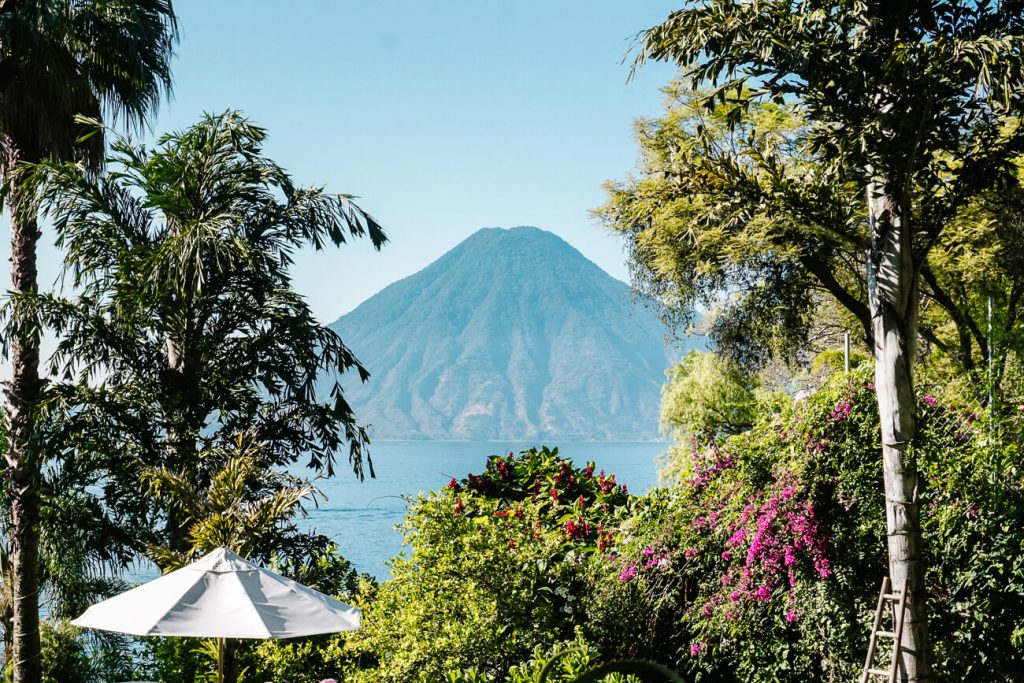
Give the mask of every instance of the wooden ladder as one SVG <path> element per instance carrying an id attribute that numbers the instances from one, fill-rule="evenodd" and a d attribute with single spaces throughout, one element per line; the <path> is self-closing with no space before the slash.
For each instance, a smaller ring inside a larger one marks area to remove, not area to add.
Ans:
<path id="1" fill-rule="evenodd" d="M 859 683 L 868 683 L 871 676 L 886 676 L 888 683 L 895 683 L 899 658 L 904 621 L 906 602 L 906 581 L 902 591 L 896 592 L 891 592 L 891 583 L 889 577 L 885 577 L 882 582 L 863 672 Z M 873 667 L 878 637 L 893 639 L 893 652 L 891 665 L 888 670 Z M 886 604 L 893 605 L 893 627 L 891 631 L 883 630 L 881 625 Z"/>

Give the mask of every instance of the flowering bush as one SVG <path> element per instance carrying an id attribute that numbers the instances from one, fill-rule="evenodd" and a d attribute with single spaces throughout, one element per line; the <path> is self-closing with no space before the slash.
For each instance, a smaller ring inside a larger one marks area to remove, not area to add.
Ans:
<path id="1" fill-rule="evenodd" d="M 560 457 L 556 449 L 542 449 L 490 457 L 483 472 L 452 481 L 441 490 L 414 499 L 403 526 L 407 551 L 392 561 L 391 579 L 383 583 L 364 613 L 364 628 L 348 638 L 349 646 L 364 663 L 345 680 L 377 682 L 442 681 L 454 670 L 466 680 L 502 680 L 514 666 L 528 660 L 536 647 L 545 649 L 575 637 L 576 628 L 586 624 L 590 557 L 611 557 L 618 539 L 616 529 L 628 511 L 630 497 L 625 487 L 590 463 L 581 467 Z"/>
<path id="2" fill-rule="evenodd" d="M 595 543 L 602 552 L 610 548 L 612 543 L 612 528 L 609 524 L 615 520 L 628 499 L 627 487 L 616 482 L 615 475 L 596 470 L 596 465 L 590 461 L 581 469 L 558 456 L 558 448 L 523 451 L 518 458 L 514 453 L 489 457 L 483 475 L 470 474 L 460 482 L 452 478 L 447 488 L 455 497 L 452 509 L 458 515 L 472 516 L 482 514 L 506 518 L 523 519 L 525 504 L 535 505 L 539 518 L 531 530 L 537 534 L 542 520 L 549 526 L 554 519 L 559 522 L 566 544 Z M 467 509 L 463 493 L 472 494 L 473 504 Z M 515 544 L 519 539 L 510 537 L 508 542 Z"/>
<path id="3" fill-rule="evenodd" d="M 633 653 L 719 680 L 765 681 L 851 680 L 862 664 L 879 584 L 887 573 L 884 509 L 875 397 L 870 378 L 864 371 L 837 377 L 814 394 L 763 415 L 750 431 L 720 440 L 701 431 L 683 448 L 684 460 L 670 463 L 677 484 L 633 500 L 631 518 L 622 525 L 614 559 L 609 561 L 592 612 L 605 627 L 618 619 L 620 639 L 651 644 Z M 933 392 L 921 397 L 921 434 L 913 449 L 922 472 L 933 630 L 939 671 L 951 680 L 1010 680 L 1023 664 L 1024 614 L 1024 494 L 1010 434 L 996 450 L 976 406 L 962 405 Z M 784 405 L 774 397 L 767 405 Z"/>

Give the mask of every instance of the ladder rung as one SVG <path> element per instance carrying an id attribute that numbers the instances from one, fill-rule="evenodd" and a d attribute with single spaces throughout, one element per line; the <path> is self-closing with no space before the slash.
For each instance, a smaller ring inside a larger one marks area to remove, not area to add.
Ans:
<path id="1" fill-rule="evenodd" d="M 895 638 L 896 636 L 895 632 L 891 631 L 877 631 L 875 635 L 879 637 L 890 638 Z"/>
<path id="2" fill-rule="evenodd" d="M 890 674 L 889 670 L 874 669 L 870 669 L 866 672 L 870 675 L 874 675 L 889 676 Z"/>
<path id="3" fill-rule="evenodd" d="M 901 598 L 901 594 L 897 593 L 888 593 L 883 595 L 883 599 L 891 601 L 899 601 Z"/>

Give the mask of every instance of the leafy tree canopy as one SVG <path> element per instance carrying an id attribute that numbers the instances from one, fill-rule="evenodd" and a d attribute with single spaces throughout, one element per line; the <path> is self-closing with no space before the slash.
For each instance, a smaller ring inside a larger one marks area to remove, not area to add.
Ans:
<path id="1" fill-rule="evenodd" d="M 871 338 L 866 272 L 867 212 L 863 188 L 854 182 L 834 184 L 828 165 L 813 154 L 805 108 L 796 104 L 708 102 L 709 91 L 690 92 L 682 79 L 666 88 L 666 111 L 659 119 L 638 121 L 637 136 L 642 155 L 638 175 L 607 185 L 609 201 L 595 212 L 609 227 L 627 237 L 634 283 L 641 292 L 664 305 L 670 322 L 687 321 L 695 309 L 711 309 L 707 331 L 718 346 L 745 367 L 758 369 L 771 358 L 808 360 L 823 344 L 834 345 L 844 329 L 861 329 L 861 349 Z M 988 356 L 986 297 L 996 296 L 995 334 L 1001 359 L 1021 348 L 1018 323 L 1024 286 L 1024 264 L 1019 257 L 1022 188 L 1016 174 L 1002 190 L 979 192 L 951 217 L 923 264 L 921 331 L 923 339 L 970 371 Z M 820 226 L 824 223 L 847 226 L 851 240 Z"/>
<path id="2" fill-rule="evenodd" d="M 755 381 L 727 357 L 707 352 L 692 352 L 671 370 L 663 392 L 661 411 L 662 429 L 680 433 L 691 434 L 701 430 L 709 430 L 714 433 L 735 433 L 751 427 L 755 416 Z"/>
<path id="3" fill-rule="evenodd" d="M 63 442 L 74 444 L 74 466 L 104 485 L 109 508 L 128 517 L 156 511 L 137 483 L 144 468 L 161 468 L 189 476 L 196 490 L 204 490 L 214 475 L 199 453 L 208 447 L 227 446 L 243 431 L 259 444 L 260 467 L 289 465 L 305 455 L 316 470 L 332 474 L 336 452 L 347 444 L 349 460 L 358 476 L 364 475 L 366 438 L 336 380 L 350 368 L 366 381 L 368 374 L 337 334 L 319 323 L 291 284 L 289 270 L 296 249 L 341 244 L 351 238 L 368 237 L 378 249 L 387 239 L 377 222 L 346 195 L 330 194 L 320 188 L 295 186 L 287 172 L 262 153 L 266 132 L 236 112 L 226 112 L 161 138 L 153 150 L 119 137 L 113 142 L 107 175 L 96 177 L 79 164 L 44 164 L 37 175 L 36 194 L 58 232 L 75 298 L 41 295 L 35 302 L 39 320 L 62 334 L 50 370 L 64 380 L 51 388 L 50 408 L 63 414 Z M 179 505 L 165 508 L 173 547 L 183 551 L 184 534 Z M 334 375 L 329 401 L 321 401 L 316 393 L 317 378 Z"/>
<path id="4" fill-rule="evenodd" d="M 1020 2 L 812 0 L 808 2 L 705 0 L 687 5 L 641 36 L 640 58 L 674 59 L 690 87 L 711 89 L 705 100 L 730 108 L 725 120 L 735 124 L 753 102 L 797 107 L 808 125 L 795 163 L 789 163 L 770 141 L 753 140 L 752 154 L 736 155 L 709 149 L 713 164 L 728 181 L 711 206 L 720 212 L 698 212 L 691 232 L 724 231 L 732 237 L 761 213 L 782 229 L 768 245 L 773 250 L 756 283 L 778 281 L 769 290 L 787 300 L 787 284 L 806 309 L 814 291 L 799 282 L 802 276 L 828 292 L 860 322 L 875 359 L 891 578 L 909 592 L 905 638 L 899 653 L 901 676 L 908 680 L 932 680 L 917 466 L 911 447 L 915 440 L 916 416 L 913 383 L 920 315 L 920 292 L 929 254 L 952 220 L 979 195 L 1013 183 L 1013 163 L 1024 143 L 1019 117 L 1024 108 L 1024 16 Z M 846 283 L 833 267 L 840 246 L 866 254 L 865 276 Z M 659 217 L 639 215 L 626 230 L 644 231 Z M 851 192 L 864 194 L 865 212 L 842 197 Z M 779 277 L 775 272 L 796 263 L 799 274 Z M 801 162 L 804 157 L 816 162 L 808 170 Z"/>

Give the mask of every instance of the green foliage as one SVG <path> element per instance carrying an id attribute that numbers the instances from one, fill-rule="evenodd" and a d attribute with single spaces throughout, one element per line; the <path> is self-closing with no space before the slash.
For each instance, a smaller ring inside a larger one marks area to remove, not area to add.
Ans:
<path id="1" fill-rule="evenodd" d="M 101 673 L 93 655 L 88 650 L 80 638 L 80 629 L 73 627 L 66 621 L 55 622 L 42 621 L 40 630 L 42 659 L 41 663 L 43 683 L 94 683 Z"/>
<path id="2" fill-rule="evenodd" d="M 729 358 L 709 352 L 692 352 L 669 371 L 669 378 L 663 391 L 661 410 L 661 423 L 663 430 L 675 430 L 685 433 L 691 433 L 698 429 L 706 429 L 719 434 L 742 432 L 752 424 L 755 416 L 755 383 L 740 367 Z"/>
<path id="3" fill-rule="evenodd" d="M 41 625 L 41 662 L 43 683 L 94 683 L 151 678 L 169 683 L 191 683 L 202 680 L 216 681 L 207 642 L 194 639 L 172 638 L 150 638 L 134 641 L 118 634 L 99 633 L 84 631 L 73 626 L 67 620 L 55 621 L 42 620 Z M 10 680 L 12 662 L 8 661 L 5 680 Z"/>
<path id="4" fill-rule="evenodd" d="M 317 683 L 329 677 L 344 681 L 344 671 L 358 664 L 357 655 L 346 644 L 346 635 L 240 643 L 236 655 L 236 662 L 247 667 L 251 680 L 284 681 L 290 683 Z M 323 552 L 302 562 L 283 557 L 274 567 L 276 571 L 354 606 L 366 608 L 377 587 L 368 576 L 358 574 L 349 562 L 335 551 Z"/>
<path id="5" fill-rule="evenodd" d="M 173 570 L 221 546 L 226 546 L 256 562 L 268 564 L 279 573 L 322 592 L 358 604 L 360 592 L 373 591 L 366 578 L 361 579 L 350 563 L 338 554 L 335 544 L 323 535 L 300 532 L 294 518 L 303 511 L 302 502 L 316 492 L 304 480 L 262 468 L 258 445 L 243 433 L 230 449 L 213 448 L 204 453 L 204 466 L 213 473 L 207 488 L 197 492 L 188 476 L 165 469 L 145 471 L 143 477 L 155 497 L 175 499 L 183 514 L 188 545 L 183 553 L 168 547 L 152 547 L 149 551 L 162 567 Z M 263 679 L 290 681 L 312 680 L 317 683 L 325 677 L 316 673 L 334 671 L 346 659 L 337 638 L 319 637 L 290 641 L 230 642 L 236 669 L 241 680 L 246 680 L 244 673 Z M 160 680 L 185 682 L 209 674 L 217 653 L 215 640 L 160 639 L 147 644 L 149 666 Z"/>
<path id="6" fill-rule="evenodd" d="M 802 400 L 763 404 L 750 431 L 718 438 L 704 431 L 685 448 L 675 485 L 634 498 L 592 466 L 576 467 L 548 449 L 490 457 L 485 470 L 415 499 L 403 526 L 408 550 L 393 561 L 391 578 L 378 586 L 357 579 L 348 565 L 327 555 L 311 565 L 324 580 L 320 587 L 363 609 L 364 630 L 320 638 L 252 644 L 237 653 L 255 680 L 317 682 L 327 676 L 360 683 L 447 681 L 454 683 L 533 683 L 549 663 L 548 682 L 662 680 L 665 666 L 704 681 L 765 681 L 850 680 L 862 663 L 879 581 L 886 573 L 881 473 L 876 460 L 878 429 L 870 366 L 836 376 Z M 999 444 L 992 440 L 979 406 L 950 391 L 920 398 L 921 432 L 914 453 L 924 474 L 929 591 L 936 632 L 936 668 L 948 679 L 1010 681 L 1024 661 L 1024 564 L 1024 493 L 1019 474 L 1019 440 L 1005 432 Z M 188 647 L 175 642 L 179 656 Z"/>
<path id="7" fill-rule="evenodd" d="M 916 595 L 920 595 L 925 569 L 916 495 L 919 488 L 917 467 L 902 451 L 915 437 L 913 382 L 922 280 L 968 342 L 961 362 L 970 361 L 971 336 L 984 349 L 985 339 L 969 324 L 970 312 L 949 297 L 928 273 L 928 254 L 952 224 L 980 195 L 1016 181 L 1014 163 L 1024 148 L 1024 129 L 1017 124 L 1024 105 L 1024 34 L 1019 5 L 968 0 L 885 3 L 704 0 L 685 5 L 642 36 L 640 58 L 673 59 L 682 69 L 682 88 L 689 91 L 689 127 L 661 121 L 669 139 L 655 144 L 657 169 L 612 190 L 605 222 L 626 235 L 652 280 L 679 296 L 685 314 L 694 308 L 693 293 L 713 291 L 707 272 L 721 276 L 716 291 L 736 290 L 742 302 L 730 331 L 715 336 L 724 342 L 758 336 L 765 330 L 807 330 L 807 325 L 791 324 L 791 315 L 810 311 L 816 297 L 833 299 L 858 320 L 878 365 L 880 427 L 885 432 L 885 506 L 889 513 L 889 535 L 903 536 L 909 551 L 890 557 L 894 574 L 906 574 Z M 911 624 L 901 659 L 909 678 L 930 678 L 932 654 L 924 601 L 910 601 Z M 756 120 L 773 106 L 793 111 L 805 124 L 787 139 Z M 655 272 L 644 246 L 650 241 L 667 248 L 668 278 Z M 724 242 L 723 257 L 703 249 L 702 242 Z M 713 127 L 703 125 L 701 110 L 719 112 Z M 761 311 L 782 315 L 763 323 Z"/>
<path id="8" fill-rule="evenodd" d="M 645 680 L 660 680 L 672 683 L 683 683 L 682 679 L 669 669 L 656 663 L 643 660 L 625 660 L 594 664 L 585 662 L 586 668 L 572 679 L 570 683 L 596 683 L 601 680 L 610 683 Z M 587 647 L 578 647 L 557 653 L 547 660 L 536 678 L 536 683 L 544 683 L 551 680 L 561 661 L 575 654 L 588 659 L 594 655 Z"/>
<path id="9" fill-rule="evenodd" d="M 239 672 L 240 680 L 277 681 L 284 683 L 318 683 L 329 676 L 344 681 L 343 671 L 355 661 L 343 635 L 278 640 L 254 641 L 233 641 L 232 645 L 235 670 Z M 305 557 L 276 556 L 271 564 L 275 571 L 355 606 L 364 606 L 376 587 L 366 575 L 360 576 L 348 561 L 333 548 L 314 549 Z M 180 638 L 148 638 L 141 641 L 144 648 L 143 672 L 146 677 L 170 683 L 189 683 L 212 675 L 216 654 L 215 641 Z"/>
<path id="10" fill-rule="evenodd" d="M 13 373 L 7 392 L 8 424 L 5 480 L 9 489 L 6 503 L 22 512 L 14 518 L 18 528 L 4 530 L 21 537 L 20 547 L 34 548 L 40 533 L 40 502 L 49 493 L 40 473 L 52 457 L 36 430 L 38 404 L 44 385 L 39 376 L 40 336 L 31 301 L 37 288 L 36 246 L 39 235 L 35 208 L 20 187 L 28 165 L 42 160 L 77 161 L 94 171 L 103 165 L 104 143 L 103 135 L 84 136 L 75 115 L 112 116 L 124 123 L 140 126 L 171 85 L 170 64 L 177 37 L 176 19 L 169 0 L 21 0 L 0 6 L 0 60 L 4 65 L 0 78 L 0 133 L 4 148 L 1 170 L 0 204 L 11 208 L 11 239 L 16 256 L 11 263 L 13 290 L 10 303 L 18 323 L 3 331 L 5 346 L 17 335 L 9 360 L 18 370 Z M 38 679 L 39 635 L 34 626 L 41 588 L 26 567 L 41 560 L 31 553 L 12 553 L 10 569 L 26 579 L 3 611 L 5 652 L 11 652 L 10 616 L 19 611 L 19 660 L 16 674 L 19 679 Z"/>
<path id="11" fill-rule="evenodd" d="M 209 642 L 191 638 L 148 638 L 141 641 L 145 650 L 144 655 L 147 676 L 165 683 L 191 683 L 209 678 L 215 659 L 215 653 L 208 652 Z"/>
<path id="12" fill-rule="evenodd" d="M 650 650 L 637 653 L 711 679 L 758 681 L 846 680 L 854 677 L 862 661 L 880 579 L 887 574 L 881 472 L 877 462 L 878 423 L 870 366 L 848 375 L 838 375 L 807 398 L 763 411 L 750 431 L 722 439 L 700 435 L 678 452 L 685 453 L 674 488 L 656 490 L 632 501 L 631 516 L 620 531 L 629 540 L 618 545 L 619 560 L 596 585 L 599 622 L 632 624 L 629 638 L 651 642 Z M 921 428 L 914 452 L 926 482 L 922 495 L 929 567 L 927 582 L 935 630 L 936 670 L 951 680 L 1010 681 L 1024 661 L 1024 647 L 1014 637 L 1024 623 L 1024 493 L 1019 474 L 1019 435 L 1003 434 L 1000 444 L 990 438 L 984 410 L 952 389 L 945 394 L 923 395 L 919 405 Z"/>
<path id="13" fill-rule="evenodd" d="M 79 630 L 64 623 L 52 626 L 45 622 L 41 623 L 41 643 L 43 679 L 44 683 L 86 683 L 92 680 L 94 675 L 88 654 L 78 639 Z"/>
<path id="14" fill-rule="evenodd" d="M 351 653 L 346 650 L 344 639 L 336 637 L 302 638 L 294 641 L 267 641 L 256 644 L 250 651 L 239 653 L 239 658 L 249 662 L 249 670 L 252 680 L 285 681 L 292 683 L 318 683 L 328 677 L 345 680 L 341 672 L 350 664 Z"/>
<path id="15" fill-rule="evenodd" d="M 266 132 L 235 112 L 207 117 L 187 130 L 163 136 L 154 150 L 117 137 L 108 160 L 111 172 L 99 178 L 74 165 L 44 164 L 34 178 L 35 193 L 55 226 L 77 297 L 69 300 L 43 294 L 33 300 L 39 319 L 61 335 L 50 369 L 65 381 L 51 385 L 46 406 L 60 430 L 53 439 L 67 455 L 64 467 L 104 491 L 105 508 L 116 523 L 133 529 L 136 552 L 146 543 L 185 551 L 183 503 L 165 495 L 158 501 L 139 483 L 145 472 L 162 471 L 182 479 L 173 491 L 202 490 L 222 463 L 199 452 L 228 447 L 241 432 L 262 443 L 256 468 L 287 467 L 305 453 L 312 468 L 331 475 L 336 453 L 345 446 L 355 472 L 362 477 L 367 438 L 336 382 L 339 374 L 351 368 L 365 380 L 369 376 L 335 332 L 317 323 L 304 300 L 292 290 L 289 270 L 294 251 L 304 246 L 322 247 L 367 235 L 377 248 L 386 240 L 378 224 L 347 196 L 296 186 L 286 171 L 262 154 Z M 327 374 L 333 381 L 326 401 L 317 398 L 317 380 Z"/>
<path id="16" fill-rule="evenodd" d="M 486 674 L 482 674 L 473 669 L 460 672 L 450 672 L 444 680 L 448 683 L 494 683 L 500 679 L 504 683 L 583 683 L 587 681 L 600 681 L 604 683 L 639 683 L 642 679 L 627 672 L 623 673 L 616 667 L 637 664 L 653 668 L 657 666 L 650 663 L 603 663 L 599 653 L 580 636 L 574 640 L 566 644 L 559 644 L 548 650 L 539 647 L 534 650 L 532 659 L 514 667 L 506 678 L 498 679 Z M 662 677 L 656 680 L 676 680 Z"/>
<path id="17" fill-rule="evenodd" d="M 101 165 L 104 147 L 102 135 L 80 140 L 83 130 L 74 120 L 75 115 L 112 115 L 130 124 L 140 125 L 171 86 L 170 63 L 177 37 L 177 20 L 168 0 L 90 0 L 86 2 L 28 0 L 0 11 L 0 60 L 9 65 L 0 80 L 3 97 L 0 101 L 0 131 L 22 154 L 35 152 L 57 160 L 84 159 L 93 169 Z M 10 169 L 2 170 L 7 181 Z"/>
<path id="18" fill-rule="evenodd" d="M 594 464 L 578 468 L 546 448 L 490 458 L 485 473 L 452 482 L 443 490 L 416 498 L 403 525 L 408 552 L 393 560 L 390 580 L 382 584 L 364 613 L 364 629 L 348 636 L 348 643 L 363 657 L 365 669 L 354 673 L 353 681 L 441 681 L 448 671 L 476 670 L 477 674 L 500 678 L 539 647 L 546 649 L 574 637 L 576 627 L 587 623 L 588 558 L 604 558 L 614 542 L 614 528 L 628 508 L 628 493 L 609 475 L 594 471 Z"/>
<path id="19" fill-rule="evenodd" d="M 38 572 L 48 620 L 58 624 L 77 616 L 91 604 L 128 588 L 119 576 L 132 560 L 134 540 L 130 532 L 117 523 L 102 502 L 102 496 L 89 472 L 77 469 L 70 444 L 63 442 L 60 424 L 43 406 L 37 418 L 35 436 L 46 448 L 48 458 L 39 475 L 43 493 L 40 508 Z M 12 646 L 13 595 L 12 566 L 7 540 L 0 544 L 0 619 L 5 649 Z M 111 634 L 102 634 L 90 639 L 90 651 L 98 671 L 115 671 L 123 669 L 119 652 L 123 650 L 124 638 Z M 4 488 L 0 493 L 0 521 L 7 534 L 11 528 L 9 492 Z M 0 451 L 6 452 L 7 442 L 5 434 L 0 441 Z M 67 628 L 54 625 L 55 633 Z"/>
<path id="20" fill-rule="evenodd" d="M 676 316 L 688 316 L 697 305 L 724 304 L 711 333 L 721 346 L 747 364 L 763 363 L 766 357 L 809 342 L 808 330 L 824 301 L 834 301 L 872 339 L 863 254 L 882 242 L 870 238 L 865 189 L 872 182 L 896 204 L 894 219 L 912 236 L 914 277 L 924 298 L 921 333 L 968 370 L 986 355 L 985 300 L 997 293 L 996 330 L 1010 342 L 1019 311 L 1022 274 L 1013 246 L 1020 238 L 1019 160 L 1024 132 L 1018 124 L 1024 69 L 1019 44 L 1024 38 L 1016 6 L 963 1 L 915 3 L 899 9 L 838 0 L 807 5 L 776 0 L 752 3 L 705 0 L 680 9 L 641 37 L 639 63 L 648 58 L 677 61 L 682 74 L 668 89 L 665 115 L 637 125 L 642 158 L 638 176 L 608 186 L 609 202 L 597 211 L 606 224 L 627 237 L 638 286 L 662 299 Z M 721 303 L 724 289 L 734 296 Z"/>
<path id="21" fill-rule="evenodd" d="M 815 284 L 813 273 L 821 270 L 838 283 L 855 282 L 859 273 L 844 256 L 844 243 L 809 225 L 802 212 L 780 212 L 776 201 L 769 196 L 781 174 L 791 181 L 794 191 L 812 193 L 820 188 L 835 196 L 830 206 L 841 209 L 835 220 L 854 222 L 847 201 L 854 193 L 844 183 L 830 184 L 815 178 L 816 168 L 804 150 L 806 127 L 797 106 L 770 103 L 751 107 L 739 118 L 733 105 L 704 106 L 704 92 L 690 94 L 683 82 L 675 82 L 666 88 L 667 112 L 657 120 L 643 120 L 636 124 L 642 159 L 638 175 L 625 182 L 607 184 L 609 201 L 595 212 L 607 226 L 625 236 L 634 268 L 634 284 L 642 291 L 665 303 L 671 318 L 689 319 L 697 307 L 716 311 L 708 335 L 743 365 L 757 368 L 773 355 L 788 357 L 795 346 L 806 343 L 813 308 L 825 292 Z M 809 254 L 805 246 L 808 234 L 818 235 L 826 244 Z M 807 268 L 814 257 L 814 272 Z"/>
<path id="22" fill-rule="evenodd" d="M 312 498 L 315 492 L 310 485 L 296 477 L 265 469 L 260 445 L 254 442 L 253 434 L 240 434 L 231 448 L 212 448 L 200 454 L 203 468 L 212 475 L 205 489 L 198 490 L 190 473 L 161 468 L 143 470 L 142 477 L 156 501 L 174 504 L 181 512 L 188 546 L 183 553 L 169 546 L 151 547 L 150 554 L 160 566 L 169 569 L 179 568 L 220 547 L 227 547 L 254 562 L 264 563 L 287 548 L 301 535 L 293 519 L 303 511 L 303 501 Z"/>

